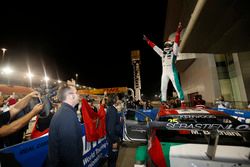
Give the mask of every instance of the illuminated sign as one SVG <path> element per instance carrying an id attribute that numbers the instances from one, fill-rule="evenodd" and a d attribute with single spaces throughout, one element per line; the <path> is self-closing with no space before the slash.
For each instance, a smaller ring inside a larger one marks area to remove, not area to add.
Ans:
<path id="1" fill-rule="evenodd" d="M 128 89 L 127 87 L 115 87 L 111 88 L 106 88 L 94 89 L 86 90 L 88 89 L 78 90 L 79 95 L 80 94 L 84 94 L 88 95 L 89 94 L 93 94 L 97 95 L 100 94 L 98 95 L 104 94 L 105 90 L 108 94 L 115 93 L 127 93 Z"/>

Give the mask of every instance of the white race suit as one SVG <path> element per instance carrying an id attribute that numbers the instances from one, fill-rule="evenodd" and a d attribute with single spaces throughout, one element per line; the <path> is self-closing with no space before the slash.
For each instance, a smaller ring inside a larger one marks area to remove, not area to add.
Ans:
<path id="1" fill-rule="evenodd" d="M 177 70 L 175 65 L 178 52 L 180 37 L 180 31 L 177 31 L 176 33 L 175 40 L 173 45 L 173 49 L 169 49 L 168 51 L 164 51 L 161 49 L 151 41 L 148 39 L 146 39 L 147 42 L 162 59 L 162 68 L 161 87 L 161 101 L 166 101 L 167 99 L 167 91 L 169 79 L 170 79 L 176 91 L 178 96 L 181 101 L 184 101 L 184 96 L 183 91 L 180 84 Z"/>

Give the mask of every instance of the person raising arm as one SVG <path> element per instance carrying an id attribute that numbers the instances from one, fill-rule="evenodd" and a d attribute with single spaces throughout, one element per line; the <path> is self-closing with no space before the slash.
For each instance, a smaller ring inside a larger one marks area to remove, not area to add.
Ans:
<path id="1" fill-rule="evenodd" d="M 22 99 L 15 104 L 9 108 L 9 110 L 0 114 L 0 136 L 1 138 L 9 135 L 17 131 L 29 123 L 29 122 L 32 118 L 34 116 L 40 112 L 43 109 L 44 105 L 42 104 L 37 104 L 29 113 L 18 119 L 8 124 L 10 120 L 20 112 L 29 102 L 33 97 L 39 97 L 39 93 L 35 91 L 27 95 Z"/>

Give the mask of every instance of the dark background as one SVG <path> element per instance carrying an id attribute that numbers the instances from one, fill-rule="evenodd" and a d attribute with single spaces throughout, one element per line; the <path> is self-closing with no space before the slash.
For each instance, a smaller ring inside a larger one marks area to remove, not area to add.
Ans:
<path id="1" fill-rule="evenodd" d="M 133 68 L 131 62 L 131 51 L 139 49 L 141 53 L 141 67 L 142 93 L 147 96 L 152 96 L 160 93 L 160 82 L 162 69 L 160 57 L 150 48 L 142 38 L 144 33 L 161 48 L 163 45 L 163 33 L 164 29 L 167 4 L 167 0 L 145 1 L 126 0 L 113 2 L 105 1 L 99 1 L 75 3 L 70 1 L 63 3 L 48 4 L 39 2 L 33 3 L 23 3 L 2 4 L 0 12 L 1 16 L 0 41 L 0 47 L 4 47 L 8 49 L 5 56 L 4 61 L 9 63 L 20 71 L 27 71 L 27 64 L 29 64 L 31 71 L 36 74 L 43 75 L 45 69 L 48 76 L 52 78 L 64 80 L 75 78 L 75 74 L 78 74 L 77 82 L 83 85 L 99 88 L 127 86 L 134 89 L 133 80 Z"/>

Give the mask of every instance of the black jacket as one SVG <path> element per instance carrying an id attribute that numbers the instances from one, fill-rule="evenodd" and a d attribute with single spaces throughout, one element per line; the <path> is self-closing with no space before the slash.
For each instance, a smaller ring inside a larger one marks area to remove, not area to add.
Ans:
<path id="1" fill-rule="evenodd" d="M 120 141 L 120 133 L 122 129 L 122 125 L 120 121 L 120 117 L 118 113 L 116 108 L 112 105 L 110 105 L 107 107 L 106 122 L 107 139 L 110 143 L 115 143 Z"/>
<path id="2" fill-rule="evenodd" d="M 48 165 L 46 166 L 61 167 L 81 167 L 83 166 L 82 157 L 83 150 L 82 135 L 82 129 L 81 125 L 78 120 L 76 113 L 76 112 L 73 107 L 68 104 L 64 103 L 63 102 L 60 108 L 54 115 L 51 121 L 49 129 L 49 140 L 48 161 Z"/>

